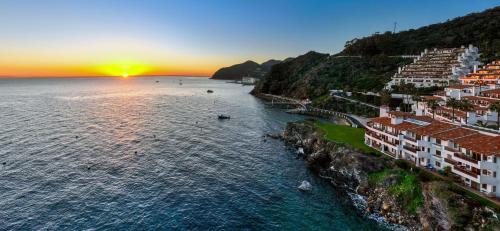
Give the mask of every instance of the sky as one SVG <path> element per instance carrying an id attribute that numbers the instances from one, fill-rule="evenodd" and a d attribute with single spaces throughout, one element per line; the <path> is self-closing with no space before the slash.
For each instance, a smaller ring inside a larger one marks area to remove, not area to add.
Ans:
<path id="1" fill-rule="evenodd" d="M 300 55 L 311 50 L 332 54 L 341 51 L 346 41 L 378 32 L 391 30 L 397 21 L 397 31 L 415 28 L 480 11 L 500 5 L 500 0 L 360 0 L 356 1 L 326 0 L 132 0 L 0 0 L 0 76 L 21 77 L 53 76 L 66 76 L 172 75 L 208 76 L 221 67 L 250 60 L 261 62 L 271 59 L 283 59 Z"/>

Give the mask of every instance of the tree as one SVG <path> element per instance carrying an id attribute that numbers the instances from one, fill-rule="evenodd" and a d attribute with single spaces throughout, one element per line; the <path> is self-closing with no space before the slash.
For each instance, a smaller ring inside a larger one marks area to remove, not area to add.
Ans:
<path id="1" fill-rule="evenodd" d="M 453 123 L 455 120 L 455 108 L 456 108 L 460 105 L 459 101 L 453 98 L 451 98 L 446 102 L 446 106 L 449 107 L 453 108 L 452 109 L 452 119 L 451 119 Z"/>
<path id="2" fill-rule="evenodd" d="M 414 92 L 416 88 L 415 88 L 414 84 L 410 83 L 403 83 L 402 85 L 401 83 L 400 89 L 403 93 L 403 104 L 405 108 L 404 111 L 409 111 L 407 110 L 408 106 L 407 104 L 409 100 L 409 95 L 413 93 Z M 405 102 L 406 100 L 406 103 Z"/>
<path id="3" fill-rule="evenodd" d="M 494 111 L 497 112 L 497 128 L 500 129 L 500 102 L 493 102 L 495 103 L 491 103 L 488 108 L 490 111 Z"/>
<path id="4" fill-rule="evenodd" d="M 439 106 L 438 102 L 435 100 L 429 100 L 427 103 L 428 107 L 432 109 L 433 116 L 433 120 L 435 116 L 435 111 Z"/>
<path id="5" fill-rule="evenodd" d="M 390 105 L 390 102 L 392 97 L 390 91 L 383 89 L 380 93 L 381 101 L 381 105 Z"/>
<path id="6" fill-rule="evenodd" d="M 465 119 L 466 125 L 468 122 L 468 116 L 467 112 L 474 110 L 474 105 L 467 100 L 461 100 L 458 105 L 460 109 L 466 113 L 466 121 Z"/>

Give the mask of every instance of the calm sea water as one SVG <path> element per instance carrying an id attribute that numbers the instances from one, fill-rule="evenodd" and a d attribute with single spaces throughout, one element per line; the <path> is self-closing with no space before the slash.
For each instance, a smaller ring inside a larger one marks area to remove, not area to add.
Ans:
<path id="1" fill-rule="evenodd" d="M 105 78 L 83 79 L 0 79 L 0 178 L 0 230 L 100 230 L 104 229 L 123 230 L 355 230 L 382 229 L 372 221 L 359 217 L 336 193 L 328 183 L 312 174 L 301 160 L 296 160 L 293 151 L 286 148 L 281 141 L 261 138 L 265 133 L 279 133 L 288 121 L 302 119 L 270 106 L 248 94 L 252 88 L 200 78 L 168 78 L 153 77 L 123 79 Z M 303 179 L 311 182 L 314 190 L 304 193 L 296 189 Z M 231 120 L 218 121 L 216 115 L 222 113 L 231 114 Z M 215 90 L 215 94 L 206 94 L 207 89 Z"/>

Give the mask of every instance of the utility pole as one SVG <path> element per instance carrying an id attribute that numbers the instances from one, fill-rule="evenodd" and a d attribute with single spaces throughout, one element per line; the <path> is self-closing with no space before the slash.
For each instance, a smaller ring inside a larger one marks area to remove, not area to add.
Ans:
<path id="1" fill-rule="evenodd" d="M 396 30 L 397 24 L 397 22 L 394 22 L 393 33 L 394 35 Z"/>

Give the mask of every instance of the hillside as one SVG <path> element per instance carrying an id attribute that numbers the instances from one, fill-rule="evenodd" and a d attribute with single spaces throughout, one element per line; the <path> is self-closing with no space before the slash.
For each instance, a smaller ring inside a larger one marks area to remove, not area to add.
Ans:
<path id="1" fill-rule="evenodd" d="M 287 62 L 275 65 L 267 75 L 257 84 L 252 92 L 253 94 L 264 93 L 283 95 L 296 98 L 315 98 L 324 95 L 331 89 L 362 90 L 378 91 L 384 87 L 385 83 L 389 81 L 397 67 L 412 61 L 411 59 L 393 58 L 382 55 L 360 58 L 341 58 L 315 52 L 310 52 Z"/>
<path id="2" fill-rule="evenodd" d="M 274 65 L 282 61 L 272 59 L 260 64 L 250 60 L 240 64 L 233 65 L 229 67 L 225 67 L 220 69 L 213 74 L 212 79 L 233 80 L 241 80 L 241 78 L 245 76 L 249 76 L 259 78 L 263 77 L 272 67 Z"/>
<path id="3" fill-rule="evenodd" d="M 441 48 L 455 47 L 459 47 L 463 45 L 473 44 L 479 48 L 482 55 L 483 62 L 488 62 L 494 59 L 500 59 L 500 7 L 496 7 L 480 13 L 474 13 L 443 22 L 419 28 L 401 32 L 394 34 L 390 32 L 386 32 L 382 34 L 377 34 L 359 39 L 354 39 L 346 43 L 345 48 L 341 53 L 343 55 L 368 55 L 368 56 L 380 54 L 392 55 L 411 54 L 418 54 L 426 48 L 443 47 Z"/>
<path id="4" fill-rule="evenodd" d="M 338 54 L 333 56 L 311 52 L 288 61 L 275 65 L 267 75 L 257 84 L 252 92 L 254 94 L 264 93 L 279 94 L 300 98 L 315 98 L 325 94 L 331 89 L 339 89 L 373 91 L 380 91 L 396 71 L 398 67 L 412 62 L 412 59 L 394 57 L 390 55 L 418 54 L 426 48 L 441 47 L 457 47 L 470 44 L 479 46 L 483 61 L 488 61 L 492 59 L 500 59 L 500 6 L 480 13 L 476 13 L 454 19 L 443 23 L 439 23 L 413 30 L 404 31 L 394 34 L 390 33 L 378 34 L 360 39 L 355 39 L 347 42 L 344 50 Z"/>

